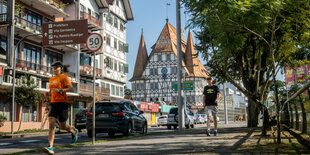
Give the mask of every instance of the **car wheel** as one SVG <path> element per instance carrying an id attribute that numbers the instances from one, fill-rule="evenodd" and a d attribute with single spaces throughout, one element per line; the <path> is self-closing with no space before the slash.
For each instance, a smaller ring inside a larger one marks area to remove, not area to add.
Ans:
<path id="1" fill-rule="evenodd" d="M 148 129 L 146 122 L 143 126 L 141 131 L 140 134 L 147 134 L 147 127 Z"/>
<path id="2" fill-rule="evenodd" d="M 114 137 L 115 136 L 115 132 L 108 132 L 109 137 Z"/>
<path id="3" fill-rule="evenodd" d="M 133 130 L 132 129 L 132 124 L 133 123 L 129 122 L 125 132 L 124 135 L 126 136 L 130 136 L 128 135 L 132 134 Z"/>
<path id="4" fill-rule="evenodd" d="M 178 115 L 175 115 L 174 118 L 175 121 L 178 122 Z"/>
<path id="5" fill-rule="evenodd" d="M 167 125 L 167 127 L 170 131 L 171 128 L 171 125 Z"/>
<path id="6" fill-rule="evenodd" d="M 177 129 L 177 125 L 172 126 L 175 128 L 173 129 Z"/>
<path id="7" fill-rule="evenodd" d="M 185 125 L 186 129 L 189 129 L 189 125 Z"/>
<path id="8" fill-rule="evenodd" d="M 193 125 L 192 123 L 191 128 L 194 128 L 194 124 Z"/>

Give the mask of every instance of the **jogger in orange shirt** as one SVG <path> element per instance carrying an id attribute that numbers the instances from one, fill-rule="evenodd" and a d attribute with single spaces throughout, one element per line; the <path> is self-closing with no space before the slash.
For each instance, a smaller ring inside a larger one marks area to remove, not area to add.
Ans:
<path id="1" fill-rule="evenodd" d="M 50 146 L 42 148 L 44 152 L 50 154 L 54 154 L 53 146 L 54 142 L 55 132 L 55 127 L 56 119 L 60 120 L 59 121 L 60 128 L 69 132 L 72 133 L 72 138 L 71 142 L 74 143 L 77 141 L 78 137 L 78 130 L 74 129 L 70 126 L 66 124 L 66 122 L 68 118 L 68 98 L 66 94 L 66 92 L 72 92 L 73 88 L 70 80 L 68 76 L 63 74 L 63 72 L 67 72 L 68 70 L 67 66 L 63 66 L 61 62 L 56 62 L 52 64 L 54 76 L 49 79 L 49 85 L 51 97 L 48 117 L 49 123 L 49 132 L 48 137 L 49 141 L 49 145 Z"/>

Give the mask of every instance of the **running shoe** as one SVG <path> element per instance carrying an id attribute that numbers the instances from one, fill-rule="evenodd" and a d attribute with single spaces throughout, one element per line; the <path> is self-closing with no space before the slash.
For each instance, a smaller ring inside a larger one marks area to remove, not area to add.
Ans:
<path id="1" fill-rule="evenodd" d="M 210 136 L 210 130 L 207 130 L 206 132 L 207 136 Z"/>
<path id="2" fill-rule="evenodd" d="M 78 139 L 78 129 L 75 129 L 75 134 L 72 134 L 72 138 L 71 143 L 76 143 Z"/>
<path id="3" fill-rule="evenodd" d="M 48 153 L 50 155 L 54 155 L 54 151 L 52 147 L 44 147 L 42 148 L 43 152 Z"/>
<path id="4" fill-rule="evenodd" d="M 217 136 L 218 134 L 218 132 L 216 131 L 214 131 L 214 136 Z"/>

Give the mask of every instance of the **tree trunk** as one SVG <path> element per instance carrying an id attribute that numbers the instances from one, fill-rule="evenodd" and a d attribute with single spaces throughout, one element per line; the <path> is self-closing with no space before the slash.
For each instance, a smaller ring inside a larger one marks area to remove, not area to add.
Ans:
<path id="1" fill-rule="evenodd" d="M 282 116 L 281 123 L 286 124 L 284 125 L 290 126 L 290 114 L 288 105 L 290 104 L 287 104 L 287 106 L 283 107 L 282 115 L 280 116 Z M 282 107 L 284 105 L 282 102 Z"/>
<path id="2" fill-rule="evenodd" d="M 21 113 L 21 116 L 19 122 L 19 126 L 17 131 L 21 131 L 20 130 L 22 124 L 23 114 L 23 105 L 21 105 L 21 111 L 20 109 Z"/>
<path id="3" fill-rule="evenodd" d="M 265 106 L 263 109 L 264 109 L 263 124 L 262 135 L 265 136 L 267 135 L 267 130 L 270 130 L 271 128 L 270 123 L 269 119 L 270 121 L 270 118 L 268 110 Z"/>
<path id="4" fill-rule="evenodd" d="M 293 109 L 291 105 L 291 103 L 288 103 L 290 115 L 290 128 L 293 128 L 294 126 L 294 122 L 293 113 Z"/>
<path id="5" fill-rule="evenodd" d="M 299 97 L 301 107 L 302 113 L 302 133 L 307 133 L 307 122 L 305 109 L 304 104 L 301 97 L 300 98 L 300 94 L 298 97 Z"/>
<path id="6" fill-rule="evenodd" d="M 249 98 L 248 105 L 248 119 L 247 126 L 250 127 L 257 127 L 258 123 L 259 108 L 257 104 L 257 103 L 254 102 L 250 99 Z"/>
<path id="7" fill-rule="evenodd" d="M 296 121 L 294 122 L 296 122 L 295 129 L 298 130 L 299 130 L 299 118 L 298 111 L 297 104 L 295 101 L 294 105 L 295 113 L 295 117 Z"/>

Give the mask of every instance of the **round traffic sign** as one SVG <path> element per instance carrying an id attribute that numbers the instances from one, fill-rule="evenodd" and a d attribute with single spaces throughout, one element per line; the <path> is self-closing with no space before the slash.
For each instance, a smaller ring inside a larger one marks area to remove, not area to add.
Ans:
<path id="1" fill-rule="evenodd" d="M 88 37 L 86 41 L 86 46 L 89 51 L 94 52 L 98 51 L 102 46 L 103 42 L 102 36 L 98 33 L 91 33 Z"/>
<path id="2" fill-rule="evenodd" d="M 166 67 L 165 67 L 161 69 L 161 72 L 164 74 L 166 74 L 168 71 Z"/>

